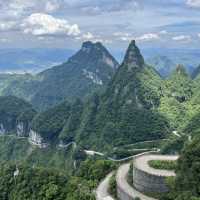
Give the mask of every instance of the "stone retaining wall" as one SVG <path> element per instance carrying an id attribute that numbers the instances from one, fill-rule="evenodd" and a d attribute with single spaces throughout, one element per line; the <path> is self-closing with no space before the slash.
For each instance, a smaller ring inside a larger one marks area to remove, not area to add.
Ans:
<path id="1" fill-rule="evenodd" d="M 126 172 L 122 174 L 124 174 L 123 180 L 124 178 L 124 180 L 127 184 L 126 186 L 122 185 L 124 184 L 121 180 L 117 180 L 117 193 L 118 199 L 123 200 L 134 200 L 135 197 L 140 197 L 141 200 L 156 200 L 156 199 L 149 197 L 146 196 L 137 191 L 136 190 L 136 189 L 132 187 L 127 183 L 127 179 L 129 168 L 128 168 Z M 155 153 L 156 155 L 157 151 L 149 151 L 151 152 L 147 152 L 143 153 L 133 156 L 133 159 L 135 159 L 139 157 L 144 155 L 148 155 L 154 153 Z M 118 171 L 119 173 L 119 168 Z"/>
<path id="2" fill-rule="evenodd" d="M 158 193 L 168 192 L 169 190 L 166 184 L 166 177 L 162 176 L 158 176 L 150 174 L 139 169 L 133 166 L 133 184 L 136 189 L 141 192 L 147 193 L 151 193 L 158 192 L 156 193 L 160 192 Z"/>

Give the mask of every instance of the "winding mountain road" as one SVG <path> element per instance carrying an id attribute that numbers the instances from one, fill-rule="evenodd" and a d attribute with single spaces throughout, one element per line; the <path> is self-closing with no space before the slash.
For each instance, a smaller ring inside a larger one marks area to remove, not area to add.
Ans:
<path id="1" fill-rule="evenodd" d="M 99 185 L 96 191 L 96 200 L 114 200 L 111 195 L 110 195 L 108 191 L 109 187 L 109 183 L 112 176 L 113 176 L 113 172 L 108 175 L 106 177 Z"/>
<path id="2" fill-rule="evenodd" d="M 170 170 L 161 170 L 153 168 L 150 166 L 149 166 L 148 162 L 152 160 L 169 161 L 174 161 L 178 159 L 178 156 L 164 155 L 154 155 L 148 154 L 150 155 L 144 155 L 135 159 L 134 160 L 134 166 L 139 169 L 143 171 L 148 173 L 149 174 L 160 176 L 164 176 L 168 177 L 171 176 L 175 176 L 175 172 Z"/>
<path id="3" fill-rule="evenodd" d="M 152 198 L 145 195 L 141 193 L 136 190 L 131 186 L 129 184 L 127 181 L 127 178 L 130 167 L 130 163 L 121 165 L 117 172 L 117 174 L 116 179 L 118 188 L 120 188 L 120 190 L 125 191 L 126 191 L 126 193 L 129 197 L 134 198 L 138 197 L 142 200 L 158 200 L 153 198 Z"/>

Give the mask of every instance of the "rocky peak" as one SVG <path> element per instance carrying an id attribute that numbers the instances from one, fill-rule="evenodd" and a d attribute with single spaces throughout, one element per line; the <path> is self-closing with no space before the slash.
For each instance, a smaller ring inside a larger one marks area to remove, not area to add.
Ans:
<path id="1" fill-rule="evenodd" d="M 101 68 L 101 67 L 106 66 L 106 68 L 110 67 L 113 71 L 113 69 L 115 70 L 119 65 L 112 55 L 110 53 L 103 45 L 102 43 L 98 42 L 94 43 L 90 41 L 88 41 L 83 43 L 81 49 L 73 56 L 69 59 L 69 62 L 78 63 L 85 68 L 91 70 L 95 70 Z"/>
<path id="2" fill-rule="evenodd" d="M 93 48 L 94 44 L 90 41 L 86 41 L 88 42 L 85 42 L 82 44 L 81 51 L 86 52 L 88 52 Z"/>
<path id="3" fill-rule="evenodd" d="M 144 59 L 140 52 L 139 48 L 136 45 L 135 40 L 132 40 L 130 44 L 126 53 L 123 64 L 126 65 L 127 65 L 132 68 L 142 67 L 144 64 Z"/>
<path id="4" fill-rule="evenodd" d="M 83 43 L 82 46 L 81 51 L 85 52 L 89 52 L 88 53 L 92 51 L 103 50 L 104 52 L 105 48 L 102 44 L 102 43 L 99 42 L 95 43 L 94 43 L 90 41 L 87 41 Z"/>

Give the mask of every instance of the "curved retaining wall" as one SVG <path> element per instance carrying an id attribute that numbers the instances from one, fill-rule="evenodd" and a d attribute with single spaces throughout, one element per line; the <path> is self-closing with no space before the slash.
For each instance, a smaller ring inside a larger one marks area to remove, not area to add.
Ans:
<path id="1" fill-rule="evenodd" d="M 165 181 L 166 177 L 162 176 L 158 176 L 150 174 L 134 167 L 133 168 L 133 184 L 136 189 L 141 192 L 150 193 L 158 192 L 160 193 L 167 192 L 169 191 Z"/>
<path id="2" fill-rule="evenodd" d="M 121 165 L 117 172 L 116 180 L 117 182 L 117 194 L 119 199 L 122 200 L 132 200 L 138 197 L 142 200 L 158 200 L 153 198 L 152 198 L 145 195 L 141 193 L 134 188 L 127 182 L 127 178 L 130 167 L 130 164 L 124 164 L 122 165 Z M 157 151 L 150 151 L 152 152 L 147 152 L 137 155 L 133 156 L 133 159 L 137 158 L 143 155 L 149 155 L 151 153 L 157 153 Z"/>
<path id="3" fill-rule="evenodd" d="M 164 193 L 169 191 L 169 189 L 166 183 L 166 178 L 175 176 L 175 172 L 173 171 L 167 170 L 163 170 L 155 169 L 149 166 L 148 162 L 152 160 L 161 160 L 165 161 L 170 160 L 174 160 L 178 159 L 178 156 L 167 156 L 151 154 L 149 155 L 145 155 L 138 157 L 133 160 L 133 184 L 136 189 L 137 190 L 144 193 Z"/>

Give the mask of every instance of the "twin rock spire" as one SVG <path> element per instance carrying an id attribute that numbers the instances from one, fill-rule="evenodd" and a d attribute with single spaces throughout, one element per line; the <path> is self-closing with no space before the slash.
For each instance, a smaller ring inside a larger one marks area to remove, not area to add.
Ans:
<path id="1" fill-rule="evenodd" d="M 128 50 L 127 48 L 126 54 L 124 58 L 123 65 L 127 65 L 132 68 L 133 67 L 142 67 L 144 64 L 144 59 L 139 49 L 136 45 L 135 40 L 133 40 L 129 45 Z M 94 50 L 94 48 L 103 48 L 103 46 L 102 44 L 98 42 L 99 43 L 93 43 L 89 41 L 83 43 L 82 47 L 83 51 L 84 49 L 88 51 L 89 52 L 90 50 Z"/>

